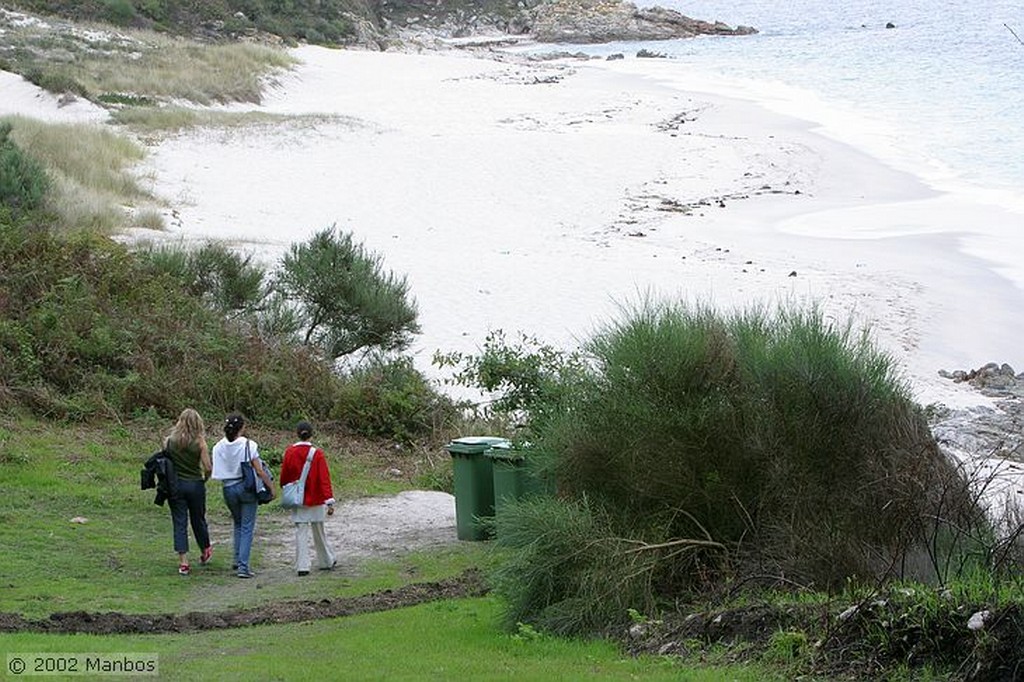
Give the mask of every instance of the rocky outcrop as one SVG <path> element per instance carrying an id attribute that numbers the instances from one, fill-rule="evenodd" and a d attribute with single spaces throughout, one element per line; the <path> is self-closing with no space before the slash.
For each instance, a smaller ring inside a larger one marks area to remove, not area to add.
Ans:
<path id="1" fill-rule="evenodd" d="M 603 42 L 661 40 L 692 37 L 698 35 L 744 35 L 756 33 L 756 29 L 743 26 L 733 28 L 721 22 L 710 22 L 693 19 L 673 10 L 657 7 L 639 10 L 633 3 L 620 0 L 549 0 L 539 4 L 532 10 L 529 31 L 537 41 L 564 43 L 599 43 Z"/>
<path id="2" fill-rule="evenodd" d="M 588 44 L 617 41 L 640 41 L 685 38 L 701 35 L 742 35 L 757 33 L 756 29 L 743 26 L 733 28 L 721 22 L 710 22 L 693 19 L 673 10 L 657 7 L 641 9 L 626 0 L 515 0 L 478 0 L 453 9 L 448 4 L 407 0 L 383 0 L 381 18 L 385 33 L 404 41 L 423 41 L 430 37 L 441 39 L 462 38 L 472 36 L 528 36 L 539 42 Z"/>

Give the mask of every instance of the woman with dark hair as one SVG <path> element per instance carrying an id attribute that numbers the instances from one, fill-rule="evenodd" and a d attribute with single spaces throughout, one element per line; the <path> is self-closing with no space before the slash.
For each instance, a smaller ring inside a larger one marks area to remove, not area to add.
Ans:
<path id="1" fill-rule="evenodd" d="M 206 518 L 206 497 L 205 480 L 210 477 L 211 461 L 204 433 L 205 427 L 202 418 L 194 409 L 186 408 L 181 413 L 176 423 L 164 441 L 164 447 L 173 465 L 177 481 L 175 492 L 168 500 L 172 518 L 174 547 L 179 559 L 179 575 L 188 576 L 191 571 L 187 555 L 189 549 L 187 528 L 190 522 L 197 543 L 201 549 L 201 563 L 206 564 L 211 558 L 212 550 Z"/>
<path id="2" fill-rule="evenodd" d="M 328 544 L 324 524 L 326 516 L 333 515 L 335 502 L 330 474 L 325 456 L 322 450 L 313 446 L 311 442 L 313 428 L 309 422 L 301 421 L 296 426 L 298 441 L 286 449 L 281 468 L 280 477 L 281 485 L 300 479 L 305 471 L 304 499 L 303 505 L 292 510 L 292 519 L 296 529 L 295 569 L 299 576 L 309 575 L 311 565 L 311 558 L 309 552 L 309 539 L 312 538 L 320 570 L 331 570 L 335 565 L 336 559 Z"/>
<path id="3" fill-rule="evenodd" d="M 257 444 L 243 435 L 245 421 L 239 413 L 232 413 L 226 417 L 224 425 L 225 437 L 216 443 L 213 449 L 213 478 L 221 481 L 223 485 L 223 497 L 233 519 L 233 531 L 234 559 L 232 567 L 240 578 L 252 578 L 256 576 L 250 569 L 250 555 L 255 529 L 258 504 L 255 492 L 245 490 L 242 469 L 242 462 L 250 461 L 256 474 L 272 492 L 272 480 L 263 467 L 259 455 Z"/>

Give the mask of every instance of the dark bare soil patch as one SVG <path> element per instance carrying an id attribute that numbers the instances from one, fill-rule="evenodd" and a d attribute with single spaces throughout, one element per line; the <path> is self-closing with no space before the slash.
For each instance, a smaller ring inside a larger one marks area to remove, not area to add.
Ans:
<path id="1" fill-rule="evenodd" d="M 481 574 L 476 570 L 469 570 L 456 577 L 441 581 L 411 584 L 397 589 L 390 589 L 361 596 L 313 601 L 281 601 L 246 610 L 226 612 L 193 612 L 182 614 L 131 615 L 116 612 L 90 613 L 81 611 L 56 613 L 45 619 L 29 620 L 17 614 L 0 613 L 0 632 L 84 633 L 89 634 L 147 634 L 178 633 L 272 624 L 290 623 L 340 617 L 407 607 L 438 600 L 480 596 L 487 592 Z"/>

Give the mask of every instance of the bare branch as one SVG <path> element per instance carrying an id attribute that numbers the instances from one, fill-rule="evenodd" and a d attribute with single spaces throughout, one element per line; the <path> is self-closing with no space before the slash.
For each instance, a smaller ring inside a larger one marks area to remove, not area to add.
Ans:
<path id="1" fill-rule="evenodd" d="M 1021 38 L 1008 24 L 1004 23 L 1004 28 L 1005 26 L 1017 40 L 1022 45 L 1024 45 L 1024 40 L 1021 39 Z"/>

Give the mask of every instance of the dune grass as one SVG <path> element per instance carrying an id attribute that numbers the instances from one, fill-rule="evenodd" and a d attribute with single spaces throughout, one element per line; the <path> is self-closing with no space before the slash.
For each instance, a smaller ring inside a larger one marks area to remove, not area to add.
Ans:
<path id="1" fill-rule="evenodd" d="M 280 126 L 287 125 L 293 127 L 311 127 L 326 123 L 347 123 L 354 126 L 363 124 L 347 117 L 322 114 L 290 115 L 276 114 L 263 111 L 228 111 L 208 109 L 199 109 L 177 106 L 157 107 L 128 107 L 112 111 L 110 118 L 113 123 L 123 125 L 135 132 L 145 135 L 157 133 L 174 133 L 191 128 L 229 129 Z"/>
<path id="2" fill-rule="evenodd" d="M 20 22 L 7 20 L 0 14 L 0 26 L 4 31 L 5 44 L 0 53 L 4 67 L 53 92 L 75 94 L 95 101 L 134 102 L 184 100 L 201 104 L 235 102 L 259 102 L 264 86 L 278 74 L 294 66 L 295 60 L 282 49 L 255 43 L 204 44 L 184 38 L 177 38 L 150 31 L 117 29 L 102 25 L 72 24 L 58 20 Z"/>

